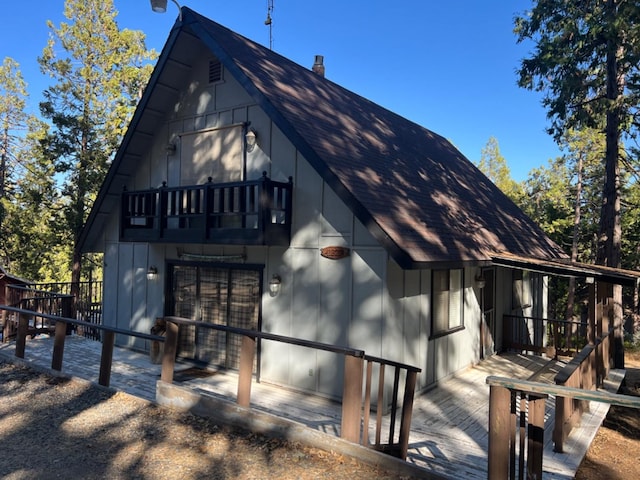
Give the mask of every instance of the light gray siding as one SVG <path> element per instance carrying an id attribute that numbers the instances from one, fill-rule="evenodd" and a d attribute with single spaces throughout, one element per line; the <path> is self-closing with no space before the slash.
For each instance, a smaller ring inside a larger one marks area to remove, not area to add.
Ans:
<path id="1" fill-rule="evenodd" d="M 190 252 L 211 255 L 246 253 L 248 263 L 264 265 L 262 308 L 262 327 L 264 331 L 326 343 L 364 349 L 368 354 L 417 366 L 424 370 L 418 379 L 418 388 L 425 388 L 479 360 L 479 291 L 474 285 L 475 268 L 467 268 L 464 273 L 464 330 L 431 339 L 431 270 L 403 271 L 287 138 L 232 77 L 226 74 L 223 82 L 209 85 L 204 82 L 209 56 L 203 53 L 202 63 L 185 77 L 185 92 L 162 128 L 157 131 L 153 147 L 140 158 L 131 156 L 135 171 L 126 187 L 131 190 L 157 187 L 166 181 L 169 186 L 182 184 L 184 172 L 196 172 L 184 165 L 199 147 L 199 138 L 212 135 L 210 130 L 248 122 L 258 133 L 258 147 L 246 155 L 246 179 L 257 179 L 265 171 L 274 180 L 285 181 L 293 177 L 294 199 L 292 235 L 290 247 L 233 247 L 218 245 L 181 245 Z M 165 262 L 179 260 L 178 246 L 118 243 L 118 211 L 114 211 L 104 231 L 105 261 L 105 294 L 104 317 L 106 324 L 148 332 L 155 318 L 164 315 Z M 343 379 L 343 360 L 337 355 L 263 340 L 261 347 L 260 368 L 262 380 L 335 396 L 341 392 Z M 334 245 L 350 248 L 350 256 L 339 260 L 329 260 L 320 255 L 320 248 Z M 505 272 L 501 271 L 497 278 L 501 311 L 506 311 L 506 296 L 511 295 Z M 282 290 L 275 298 L 268 293 L 268 281 L 274 273 L 282 277 Z M 159 279 L 147 282 L 146 271 L 152 264 L 159 269 Z M 149 348 L 145 342 L 127 340 L 127 346 L 143 350 Z M 202 164 L 197 172 L 198 179 L 206 174 L 209 164 Z M 185 132 L 189 134 L 188 156 L 182 142 Z M 177 144 L 176 153 L 167 152 L 166 145 L 172 142 Z M 234 162 L 243 161 L 234 144 Z M 231 135 L 234 142 L 242 142 L 242 137 Z"/>

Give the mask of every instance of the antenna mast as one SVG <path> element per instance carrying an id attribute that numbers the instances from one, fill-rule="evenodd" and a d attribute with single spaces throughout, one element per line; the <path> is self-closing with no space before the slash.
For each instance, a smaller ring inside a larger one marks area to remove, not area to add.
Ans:
<path id="1" fill-rule="evenodd" d="M 269 27 L 269 46 L 270 50 L 273 50 L 273 32 L 272 17 L 272 13 L 274 9 L 274 0 L 267 0 L 267 17 L 264 23 Z"/>

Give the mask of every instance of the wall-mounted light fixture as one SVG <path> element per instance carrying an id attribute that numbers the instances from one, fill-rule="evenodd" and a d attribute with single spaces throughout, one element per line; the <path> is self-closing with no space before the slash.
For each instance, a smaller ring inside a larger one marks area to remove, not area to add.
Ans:
<path id="1" fill-rule="evenodd" d="M 258 136 L 257 132 L 253 129 L 249 129 L 245 135 L 246 148 L 248 152 L 254 151 L 253 150 L 257 144 Z"/>
<path id="2" fill-rule="evenodd" d="M 269 287 L 270 295 L 273 297 L 277 296 L 280 291 L 281 287 L 281 281 L 282 283 L 281 277 L 277 274 L 273 274 L 271 279 L 269 282 Z"/>
<path id="3" fill-rule="evenodd" d="M 157 13 L 165 13 L 167 9 L 167 0 L 152 0 L 150 1 L 152 10 Z M 170 0 L 174 3 L 175 3 L 178 8 L 180 13 L 179 16 L 179 20 L 182 21 L 181 8 L 179 4 L 176 0 Z"/>
<path id="4" fill-rule="evenodd" d="M 177 150 L 177 146 L 175 142 L 171 142 L 167 144 L 166 148 L 166 152 L 169 156 L 170 155 L 174 154 Z"/>
<path id="5" fill-rule="evenodd" d="M 153 281 L 157 278 L 158 274 L 158 270 L 157 267 L 153 266 L 149 266 L 146 276 L 148 281 Z"/>
<path id="6" fill-rule="evenodd" d="M 485 288 L 486 284 L 486 280 L 482 274 L 481 272 L 475 276 L 475 280 L 477 288 L 480 289 L 481 289 Z"/>

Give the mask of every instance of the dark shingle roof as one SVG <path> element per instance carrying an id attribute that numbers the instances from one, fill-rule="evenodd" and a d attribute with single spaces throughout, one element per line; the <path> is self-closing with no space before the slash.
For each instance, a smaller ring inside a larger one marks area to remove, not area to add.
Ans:
<path id="1" fill-rule="evenodd" d="M 441 263 L 456 263 L 470 261 L 490 261 L 492 253 L 505 252 L 547 258 L 564 257 L 563 251 L 555 243 L 446 139 L 334 83 L 266 48 L 184 7 L 183 21 L 174 40 L 183 32 L 195 35 L 225 66 L 357 216 L 403 268 L 413 268 Z M 162 54 L 167 55 L 168 44 Z"/>

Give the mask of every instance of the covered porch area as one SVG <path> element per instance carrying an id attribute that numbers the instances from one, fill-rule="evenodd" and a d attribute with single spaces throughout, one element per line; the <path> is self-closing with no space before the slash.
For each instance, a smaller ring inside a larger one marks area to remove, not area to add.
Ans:
<path id="1" fill-rule="evenodd" d="M 487 479 L 489 388 L 486 384 L 487 376 L 494 375 L 552 383 L 555 375 L 565 364 L 561 361 L 519 354 L 495 355 L 441 383 L 435 388 L 415 398 L 407 461 L 426 477 Z M 156 387 L 161 374 L 161 366 L 151 363 L 148 355 L 116 347 L 113 354 L 111 387 L 149 400 L 179 408 L 192 409 L 197 405 L 213 405 L 220 412 L 238 412 L 246 421 L 248 414 L 234 403 L 238 380 L 237 375 L 196 369 L 187 364 L 177 364 L 171 391 L 157 392 Z M 338 449 L 342 444 L 351 449 L 348 454 L 373 455 L 377 452 L 338 440 L 340 425 L 340 405 L 330 400 L 268 384 L 255 382 L 252 386 L 251 410 L 261 422 L 272 422 L 273 431 L 306 432 L 308 438 Z M 606 414 L 608 407 L 594 402 L 591 409 L 565 443 L 564 453 L 553 453 L 552 434 L 545 434 L 544 459 L 545 478 L 572 478 L 592 439 Z M 62 369 L 63 374 L 96 381 L 100 369 L 101 344 L 78 336 L 70 336 L 65 343 L 65 359 Z M 54 343 L 52 338 L 42 337 L 28 340 L 25 353 L 25 363 L 49 371 Z M 15 361 L 15 343 L 0 344 L 0 358 Z M 554 416 L 555 403 L 551 397 L 546 403 L 545 418 Z M 399 462 L 394 458 L 379 454 L 380 461 Z M 390 415 L 385 415 L 383 421 L 388 422 Z"/>

